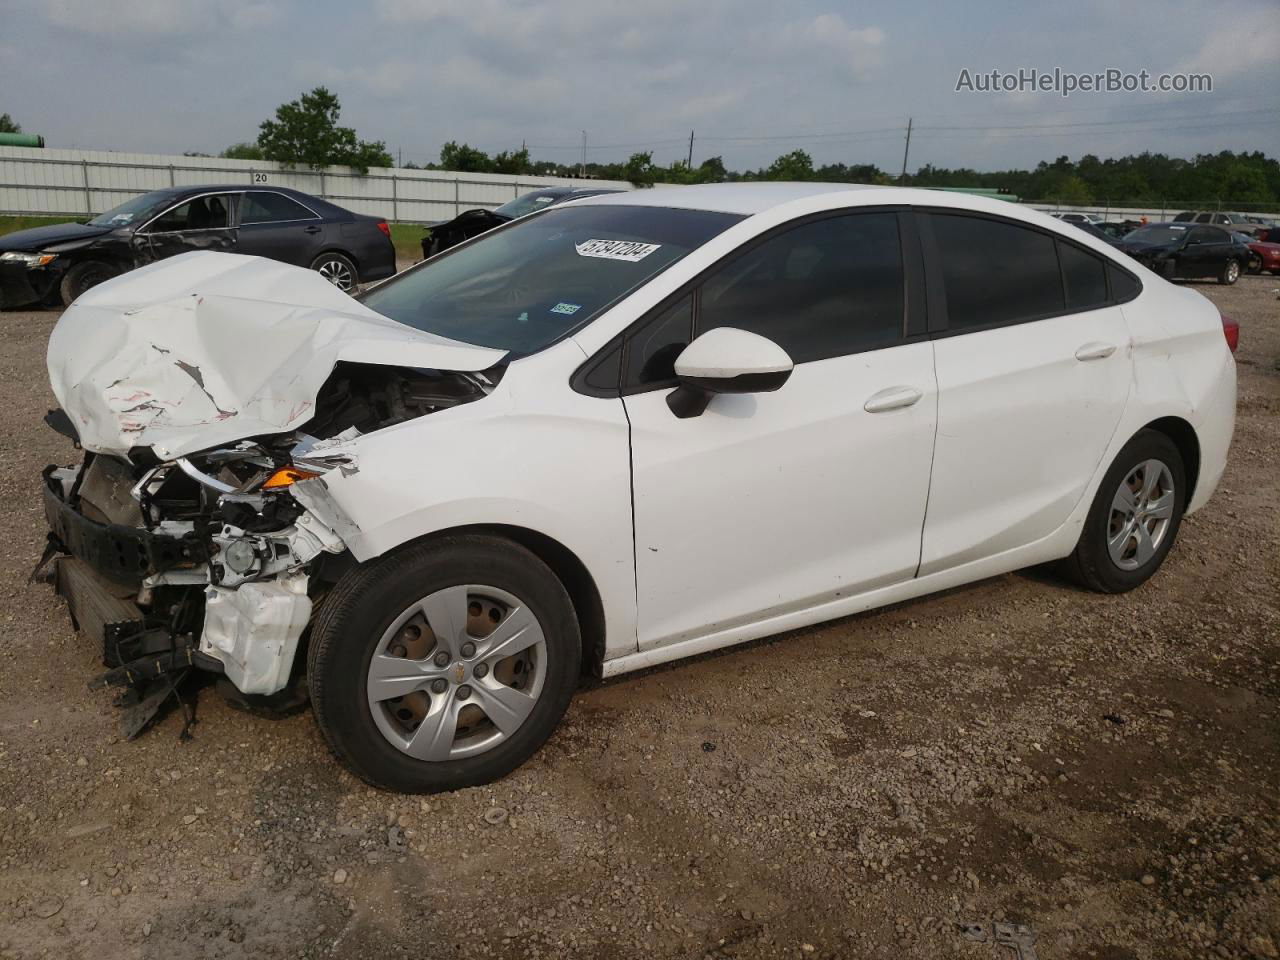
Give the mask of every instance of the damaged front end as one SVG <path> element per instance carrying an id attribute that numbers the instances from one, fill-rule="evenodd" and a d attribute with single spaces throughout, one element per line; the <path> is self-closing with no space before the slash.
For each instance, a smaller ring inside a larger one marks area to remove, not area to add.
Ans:
<path id="1" fill-rule="evenodd" d="M 46 468 L 42 491 L 51 534 L 41 568 L 52 562 L 52 576 L 79 628 L 100 644 L 108 671 L 96 682 L 126 686 L 126 734 L 137 734 L 167 698 L 179 699 L 178 681 L 206 670 L 223 674 L 218 686 L 244 704 L 281 707 L 304 701 L 298 653 L 317 604 L 351 560 L 348 541 L 360 534 L 331 497 L 325 478 L 358 470 L 360 436 L 486 396 L 501 375 L 505 351 L 465 344 L 399 324 L 347 296 L 313 271 L 252 257 L 202 252 L 174 257 L 94 286 L 62 314 L 49 341 L 50 384 L 60 405 L 47 422 L 86 452 L 79 466 Z"/>
<path id="2" fill-rule="evenodd" d="M 79 630 L 99 645 L 106 670 L 91 686 L 123 686 L 123 734 L 135 737 L 169 699 L 191 708 L 182 681 L 199 670 L 222 675 L 219 689 L 241 705 L 283 710 L 306 702 L 299 649 L 317 603 L 352 561 L 345 543 L 359 531 L 332 498 L 324 478 L 333 472 L 358 473 L 358 439 L 365 433 L 484 397 L 494 382 L 484 374 L 416 370 L 360 364 L 339 364 L 317 397 L 314 417 L 294 432 L 245 440 L 163 461 L 146 448 L 136 448 L 126 456 L 87 452 L 79 466 L 46 468 L 43 475 L 44 507 L 50 530 L 44 565 Z M 67 419 L 56 411 L 48 417 L 52 425 L 76 439 Z"/>

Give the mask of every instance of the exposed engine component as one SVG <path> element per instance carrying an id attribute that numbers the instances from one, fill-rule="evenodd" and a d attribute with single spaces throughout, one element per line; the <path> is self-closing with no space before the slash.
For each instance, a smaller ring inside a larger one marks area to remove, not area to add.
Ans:
<path id="1" fill-rule="evenodd" d="M 314 605 L 331 583 L 318 559 L 344 554 L 347 539 L 360 533 L 334 501 L 322 479 L 328 471 L 358 471 L 358 439 L 365 433 L 485 397 L 501 371 L 477 375 L 339 362 L 317 396 L 315 415 L 295 432 L 253 438 L 160 462 L 148 448 L 135 448 L 128 458 L 87 453 L 80 468 L 47 468 L 45 507 L 52 533 L 45 561 L 56 558 L 52 580 L 71 605 L 77 625 L 101 638 L 106 671 L 93 684 L 124 686 L 122 732 L 132 737 L 143 729 L 167 700 L 181 702 L 190 722 L 192 703 L 174 684 L 199 671 L 224 674 L 244 703 L 297 702 L 288 689 L 296 670 L 296 655 Z"/>

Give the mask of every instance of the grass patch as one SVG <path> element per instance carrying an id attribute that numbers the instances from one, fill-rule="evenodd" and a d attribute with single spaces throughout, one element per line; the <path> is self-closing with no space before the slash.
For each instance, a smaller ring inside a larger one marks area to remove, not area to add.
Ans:
<path id="1" fill-rule="evenodd" d="M 74 218 L 68 217 L 11 216 L 0 216 L 0 236 L 15 231 L 61 223 L 74 222 Z"/>
<path id="2" fill-rule="evenodd" d="M 421 224 L 411 223 L 390 223 L 390 227 L 392 239 L 398 259 L 416 261 L 421 259 L 421 239 L 426 229 Z M 61 223 L 74 222 L 74 218 L 63 217 L 13 216 L 0 216 L 0 236 L 20 230 Z"/>
<path id="3" fill-rule="evenodd" d="M 421 240 L 425 233 L 425 229 L 421 224 L 413 223 L 389 223 L 392 239 L 398 259 L 417 261 L 422 259 Z"/>

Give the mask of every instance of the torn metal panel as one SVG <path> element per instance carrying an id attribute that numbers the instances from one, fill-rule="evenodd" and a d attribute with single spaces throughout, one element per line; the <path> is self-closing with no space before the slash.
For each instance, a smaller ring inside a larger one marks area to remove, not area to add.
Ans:
<path id="1" fill-rule="evenodd" d="M 407 327 L 360 305 L 313 271 L 253 257 L 196 251 L 139 269 L 93 287 L 64 312 L 50 338 L 48 364 L 52 387 L 87 451 L 123 454 L 136 447 L 151 447 L 161 459 L 172 459 L 246 437 L 289 432 L 313 418 L 320 390 L 338 362 L 469 372 L 485 371 L 504 357 L 504 351 L 460 343 Z"/>

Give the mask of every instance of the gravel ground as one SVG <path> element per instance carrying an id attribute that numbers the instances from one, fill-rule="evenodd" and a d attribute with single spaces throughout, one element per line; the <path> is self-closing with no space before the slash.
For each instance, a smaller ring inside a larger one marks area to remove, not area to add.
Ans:
<path id="1" fill-rule="evenodd" d="M 1013 934 L 1045 958 L 1277 957 L 1280 953 L 1280 529 L 1280 305 L 1276 278 L 1245 277 L 1236 287 L 1198 286 L 1241 324 L 1239 422 L 1228 471 L 1212 503 L 1187 522 L 1163 572 L 1139 591 L 1114 598 L 1082 592 L 1039 570 L 1016 574 L 581 690 L 561 730 L 530 764 L 497 785 L 422 800 L 377 793 L 332 762 L 307 712 L 272 721 L 237 712 L 206 690 L 192 742 L 179 742 L 176 714 L 133 743 L 120 742 L 109 694 L 85 689 L 100 666 L 47 587 L 25 584 L 44 537 L 36 492 L 39 468 L 72 453 L 40 420 L 50 402 L 42 356 L 56 312 L 0 313 L 0 521 L 0 915 L 0 958 L 287 957 L 1010 957 L 990 939 Z"/>

